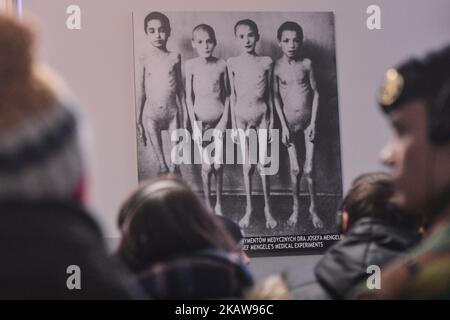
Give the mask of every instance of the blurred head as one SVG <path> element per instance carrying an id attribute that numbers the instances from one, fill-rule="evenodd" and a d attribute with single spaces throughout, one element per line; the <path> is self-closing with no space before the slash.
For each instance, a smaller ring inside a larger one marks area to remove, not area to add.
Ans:
<path id="1" fill-rule="evenodd" d="M 211 26 L 204 24 L 200 24 L 193 29 L 192 36 L 192 46 L 196 49 L 199 56 L 205 58 L 211 57 L 217 43 L 215 34 L 214 30 Z"/>
<path id="2" fill-rule="evenodd" d="M 131 195 L 121 208 L 118 219 L 118 224 L 122 237 L 121 243 L 118 252 L 119 257 L 132 269 L 138 272 L 154 263 L 164 261 L 204 249 L 219 249 L 229 252 L 234 251 L 234 245 L 228 234 L 212 213 L 208 211 L 196 194 L 181 180 L 171 177 L 165 177 L 145 183 L 135 192 Z"/>
<path id="3" fill-rule="evenodd" d="M 283 54 L 290 58 L 295 57 L 298 53 L 298 51 L 302 45 L 303 41 L 303 31 L 300 25 L 295 22 L 287 21 L 282 24 L 279 28 L 277 32 L 277 37 L 279 45 L 282 50 Z"/>
<path id="4" fill-rule="evenodd" d="M 259 33 L 258 28 L 255 22 L 249 19 L 245 19 L 237 22 L 234 27 L 235 35 L 243 51 L 243 52 L 252 53 L 255 51 L 256 43 L 259 41 L 260 37 Z"/>
<path id="5" fill-rule="evenodd" d="M 164 49 L 169 38 L 171 33 L 171 29 L 170 22 L 167 16 L 159 12 L 151 12 L 145 17 L 144 22 L 144 29 L 147 36 L 152 46 L 159 48 Z"/>
<path id="6" fill-rule="evenodd" d="M 238 224 L 237 224 L 233 221 L 232 220 L 222 216 L 216 216 L 220 219 L 223 224 L 227 232 L 230 234 L 233 241 L 234 242 L 235 250 L 240 256 L 242 260 L 245 264 L 250 264 L 251 260 L 249 256 L 246 253 L 243 248 L 243 243 L 244 237 L 240 228 Z"/>
<path id="7" fill-rule="evenodd" d="M 14 82 L 25 81 L 29 79 L 31 75 L 34 57 L 34 40 L 35 36 L 33 30 L 27 25 L 21 23 L 11 16 L 0 14 L 0 90 L 2 90 L 5 84 Z"/>
<path id="8" fill-rule="evenodd" d="M 83 200 L 83 178 L 81 153 L 78 142 L 78 122 L 74 113 L 68 109 L 60 91 L 60 85 L 47 69 L 38 67 L 34 60 L 34 33 L 31 27 L 11 17 L 0 14 L 0 199 L 11 198 L 27 198 L 31 199 L 54 198 L 79 201 Z"/>
<path id="9" fill-rule="evenodd" d="M 422 60 L 413 59 L 408 61 L 396 68 L 388 70 L 379 97 L 379 102 L 382 109 L 387 115 L 394 129 L 394 139 L 381 151 L 381 160 L 392 169 L 392 176 L 395 186 L 394 202 L 411 212 L 430 212 L 443 210 L 431 210 L 432 207 L 448 204 L 450 188 L 450 46 L 440 51 L 431 54 Z"/>
<path id="10" fill-rule="evenodd" d="M 394 187 L 391 179 L 388 174 L 379 172 L 363 174 L 354 180 L 350 189 L 344 198 L 342 206 L 342 214 L 341 218 L 342 228 L 341 232 L 346 233 L 351 226 L 357 221 L 362 218 L 369 217 L 376 218 L 392 225 L 405 226 L 409 225 L 416 227 L 412 219 L 407 219 L 406 215 L 392 202 L 392 197 L 394 193 Z"/>

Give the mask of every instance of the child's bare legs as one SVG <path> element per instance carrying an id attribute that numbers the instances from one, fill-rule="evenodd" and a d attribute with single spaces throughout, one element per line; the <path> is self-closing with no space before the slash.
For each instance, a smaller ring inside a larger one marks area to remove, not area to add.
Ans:
<path id="1" fill-rule="evenodd" d="M 288 151 L 290 163 L 290 172 L 292 189 L 293 203 L 293 210 L 291 215 L 287 221 L 288 225 L 294 226 L 298 223 L 299 203 L 299 194 L 298 196 L 299 190 L 300 180 L 302 175 L 302 171 L 303 167 L 299 166 L 299 162 L 297 149 L 296 142 L 289 144 Z"/>
<path id="2" fill-rule="evenodd" d="M 214 164 L 214 171 L 216 182 L 216 198 L 215 213 L 218 215 L 223 215 L 222 210 L 222 201 L 223 181 L 223 165 L 218 164 Z"/>
<path id="3" fill-rule="evenodd" d="M 205 144 L 207 145 L 200 146 L 196 145 L 199 149 L 202 154 L 206 151 L 204 148 L 208 147 L 212 144 L 214 144 L 214 149 L 209 160 L 209 163 L 203 162 L 202 165 L 202 181 L 204 196 L 207 204 L 210 209 L 212 209 L 211 184 L 211 178 L 214 173 L 216 184 L 216 204 L 214 208 L 214 212 L 218 215 L 223 215 L 222 210 L 222 203 L 223 167 L 222 163 L 223 147 L 223 140 L 215 141 L 216 137 L 215 136 L 213 142 Z M 205 130 L 211 128 L 206 124 Z M 218 160 L 216 162 L 216 155 Z"/>
<path id="4" fill-rule="evenodd" d="M 239 226 L 242 228 L 245 228 L 249 226 L 250 219 L 252 211 L 253 211 L 251 195 L 252 189 L 252 183 L 251 179 L 255 168 L 255 166 L 250 164 L 248 157 L 243 165 L 244 184 L 246 195 L 246 210 L 244 215 L 239 222 Z M 246 138 L 245 146 L 248 155 L 248 142 Z"/>
<path id="5" fill-rule="evenodd" d="M 250 219 L 252 211 L 253 211 L 251 195 L 252 187 L 252 183 L 251 178 L 253 174 L 254 170 L 254 166 L 250 164 L 249 149 L 249 141 L 247 136 L 238 135 L 240 147 L 244 161 L 242 166 L 243 170 L 244 185 L 246 196 L 246 210 L 244 215 L 239 222 L 239 226 L 242 228 L 245 228 L 249 226 Z M 239 127 L 246 131 L 246 126 L 242 123 Z"/>
<path id="6" fill-rule="evenodd" d="M 209 208 L 212 209 L 211 184 L 211 178 L 214 173 L 216 183 L 216 204 L 214 208 L 214 212 L 218 215 L 223 215 L 222 210 L 222 197 L 223 175 L 223 166 L 216 165 L 202 164 L 202 179 L 203 191 L 206 203 Z"/>
<path id="7" fill-rule="evenodd" d="M 239 222 L 240 227 L 244 228 L 249 226 L 250 218 L 253 210 L 251 194 L 252 192 L 252 181 L 251 179 L 256 167 L 250 163 L 249 144 L 249 140 L 247 136 L 241 143 L 244 143 L 245 153 L 246 157 L 243 166 L 244 183 L 246 195 L 246 211 L 243 217 Z M 277 224 L 271 213 L 270 198 L 270 187 L 269 176 L 261 174 L 261 168 L 259 163 L 258 166 L 258 171 L 261 177 L 265 204 L 264 211 L 266 219 L 266 228 L 275 228 Z"/>
<path id="8" fill-rule="evenodd" d="M 323 224 L 322 220 L 318 216 L 316 211 L 315 200 L 315 180 L 313 175 L 314 173 L 313 161 L 314 159 L 314 143 L 310 141 L 308 137 L 305 134 L 305 145 L 306 153 L 304 171 L 307 180 L 310 197 L 310 205 L 309 210 L 312 220 L 314 227 L 318 228 L 322 228 Z"/>
<path id="9" fill-rule="evenodd" d="M 169 131 L 169 136 L 171 136 L 172 132 L 180 127 L 179 123 L 180 123 L 178 114 L 170 120 L 168 131 Z M 172 162 L 171 161 L 169 168 L 169 172 L 171 173 L 180 175 L 181 174 L 179 166 Z M 175 150 L 173 149 L 177 147 L 177 141 L 172 141 L 171 139 L 171 150 Z"/>
<path id="10" fill-rule="evenodd" d="M 206 203 L 209 209 L 212 209 L 211 195 L 210 188 L 211 177 L 213 170 L 212 165 L 204 163 L 202 165 L 202 181 L 203 191 Z"/>
<path id="11" fill-rule="evenodd" d="M 154 155 L 155 155 L 159 166 L 158 173 L 159 175 L 168 173 L 169 171 L 164 155 L 163 151 L 162 138 L 161 136 L 162 132 L 157 122 L 148 117 L 145 123 L 145 129 L 149 138 L 151 147 Z"/>
<path id="12" fill-rule="evenodd" d="M 262 164 L 258 163 L 257 168 L 259 173 L 261 177 L 265 204 L 264 210 L 266 221 L 266 228 L 271 229 L 275 228 L 277 226 L 277 222 L 276 221 L 273 217 L 271 213 L 270 192 L 270 183 L 269 176 L 267 175 L 262 175 L 261 172 L 262 167 L 261 169 Z"/>
<path id="13" fill-rule="evenodd" d="M 288 149 L 290 164 L 290 171 L 292 187 L 293 203 L 293 210 L 291 215 L 287 221 L 288 225 L 294 226 L 298 223 L 299 205 L 299 188 L 302 175 L 305 174 L 308 184 L 308 188 L 310 196 L 310 206 L 309 210 L 314 227 L 319 228 L 323 228 L 323 223 L 316 213 L 315 198 L 315 188 L 313 174 L 313 165 L 314 145 L 304 133 L 301 129 L 294 133 L 292 142 Z"/>

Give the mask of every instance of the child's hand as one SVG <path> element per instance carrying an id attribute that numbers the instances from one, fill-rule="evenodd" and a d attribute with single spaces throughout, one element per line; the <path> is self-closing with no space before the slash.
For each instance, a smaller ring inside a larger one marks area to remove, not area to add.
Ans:
<path id="1" fill-rule="evenodd" d="M 220 120 L 218 124 L 216 125 L 215 129 L 222 131 L 222 133 L 224 133 L 226 129 L 226 121 L 224 121 Z"/>
<path id="2" fill-rule="evenodd" d="M 220 131 L 219 139 L 222 139 L 225 133 L 226 127 L 226 123 L 220 122 L 219 122 L 215 129 Z"/>
<path id="3" fill-rule="evenodd" d="M 216 138 L 220 140 L 218 141 L 223 141 L 224 133 L 225 135 L 225 130 L 219 130 L 219 133 Z"/>
<path id="4" fill-rule="evenodd" d="M 268 128 L 268 143 L 270 144 L 272 141 L 272 137 L 273 139 L 272 134 L 273 126 L 273 122 L 270 122 Z"/>
<path id="5" fill-rule="evenodd" d="M 183 129 L 188 130 L 188 124 L 189 120 L 187 116 L 183 116 L 183 124 L 182 122 Z"/>
<path id="6" fill-rule="evenodd" d="M 147 140 L 145 132 L 145 129 L 142 123 L 138 123 L 137 126 L 138 134 L 139 138 L 143 141 L 145 147 L 147 144 Z"/>
<path id="7" fill-rule="evenodd" d="M 310 141 L 310 142 L 314 142 L 315 138 L 315 126 L 316 125 L 312 124 L 306 129 L 306 134 L 307 136 Z"/>
<path id="8" fill-rule="evenodd" d="M 233 128 L 232 132 L 231 130 L 231 134 L 230 136 L 233 142 L 233 143 L 237 144 L 238 142 L 239 137 L 238 136 L 238 132 L 236 128 Z"/>
<path id="9" fill-rule="evenodd" d="M 193 125 L 193 139 L 196 144 L 200 146 L 202 145 L 202 134 L 200 129 L 197 125 Z"/>
<path id="10" fill-rule="evenodd" d="M 290 144 L 290 133 L 288 128 L 286 127 L 287 128 L 282 128 L 282 143 L 286 146 L 288 147 Z"/>

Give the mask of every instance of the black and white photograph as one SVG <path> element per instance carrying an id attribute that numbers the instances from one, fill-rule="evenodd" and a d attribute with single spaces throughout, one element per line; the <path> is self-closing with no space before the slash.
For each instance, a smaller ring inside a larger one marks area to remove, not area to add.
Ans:
<path id="1" fill-rule="evenodd" d="M 336 216 L 342 200 L 342 179 L 334 17 L 333 12 L 185 12 L 157 11 L 133 11 L 133 33 L 135 76 L 135 105 L 138 178 L 142 181 L 167 174 L 177 174 L 194 189 L 214 214 L 229 218 L 238 224 L 244 235 L 244 248 L 250 256 L 293 255 L 321 253 L 339 238 Z"/>

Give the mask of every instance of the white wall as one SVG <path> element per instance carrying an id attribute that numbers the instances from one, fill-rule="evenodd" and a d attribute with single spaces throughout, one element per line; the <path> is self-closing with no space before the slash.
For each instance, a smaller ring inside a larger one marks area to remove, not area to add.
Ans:
<path id="1" fill-rule="evenodd" d="M 131 12 L 135 10 L 188 11 L 200 10 L 211 11 L 335 11 L 338 83 L 340 114 L 343 181 L 345 191 L 356 176 L 366 171 L 381 169 L 378 160 L 378 152 L 389 137 L 389 127 L 377 108 L 375 102 L 376 91 L 386 68 L 413 54 L 421 54 L 428 50 L 450 42 L 450 1 L 446 0 L 301 0 L 253 0 L 249 1 L 203 0 L 150 1 L 138 0 L 23 0 L 25 13 L 33 13 L 39 22 L 42 42 L 41 55 L 58 71 L 64 76 L 77 95 L 93 130 L 91 204 L 108 237 L 117 238 L 118 232 L 115 227 L 116 213 L 120 203 L 137 184 L 135 126 L 133 96 L 133 57 Z M 313 266 L 319 256 L 256 258 L 251 265 L 258 278 L 290 266 L 301 268 L 303 272 L 296 272 L 304 279 L 311 279 Z M 65 28 L 66 8 L 71 4 L 78 4 L 82 10 L 82 30 L 72 31 Z M 366 8 L 371 4 L 378 4 L 382 11 L 382 30 L 370 31 L 366 28 Z"/>

